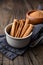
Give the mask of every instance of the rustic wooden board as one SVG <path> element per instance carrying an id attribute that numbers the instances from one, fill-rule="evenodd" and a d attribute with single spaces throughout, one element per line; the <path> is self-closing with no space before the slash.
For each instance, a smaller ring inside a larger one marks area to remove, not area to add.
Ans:
<path id="1" fill-rule="evenodd" d="M 7 24 L 12 22 L 14 18 L 23 19 L 21 18 L 25 19 L 26 12 L 29 10 L 36 9 L 39 4 L 41 0 L 30 0 L 32 1 L 28 0 L 2 0 L 4 1 L 0 1 L 0 34 L 4 34 L 4 30 L 3 30 Z M 30 49 L 22 56 L 18 56 L 18 57 L 13 60 L 15 61 L 12 61 L 7 58 L 2 54 L 0 52 L 0 65 L 43 65 L 43 46 L 38 46 L 40 47 L 37 47 Z"/>

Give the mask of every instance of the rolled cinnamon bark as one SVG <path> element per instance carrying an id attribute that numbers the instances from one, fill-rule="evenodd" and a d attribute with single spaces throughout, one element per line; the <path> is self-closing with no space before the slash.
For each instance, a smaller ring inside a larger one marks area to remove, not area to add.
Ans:
<path id="1" fill-rule="evenodd" d="M 10 35 L 14 37 L 15 35 L 15 30 L 17 22 L 17 19 L 14 19 L 11 30 Z"/>
<path id="2" fill-rule="evenodd" d="M 23 37 L 25 37 L 30 34 L 33 29 L 34 26 L 31 24 L 30 25 L 24 34 Z"/>
<path id="3" fill-rule="evenodd" d="M 25 24 L 22 30 L 20 37 L 22 37 L 29 26 L 30 25 L 28 20 L 30 19 L 26 19 Z"/>
<path id="4" fill-rule="evenodd" d="M 19 21 L 17 21 L 16 23 L 15 32 L 15 36 L 19 27 Z"/>
<path id="5" fill-rule="evenodd" d="M 21 32 L 25 22 L 24 20 L 19 20 L 20 24 L 16 34 L 15 37 L 20 37 Z"/>

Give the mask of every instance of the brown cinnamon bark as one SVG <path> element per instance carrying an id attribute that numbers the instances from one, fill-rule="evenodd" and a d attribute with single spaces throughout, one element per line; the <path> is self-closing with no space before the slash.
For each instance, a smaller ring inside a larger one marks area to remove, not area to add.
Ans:
<path id="1" fill-rule="evenodd" d="M 25 21 L 21 20 L 19 20 L 20 24 L 16 34 L 15 37 L 20 37 L 21 32 L 24 25 Z"/>
<path id="2" fill-rule="evenodd" d="M 10 35 L 14 37 L 15 35 L 15 30 L 17 22 L 17 19 L 14 19 L 11 30 Z"/>
<path id="3" fill-rule="evenodd" d="M 34 26 L 31 24 L 30 25 L 24 34 L 23 37 L 25 37 L 30 34 L 33 29 Z"/>
<path id="4" fill-rule="evenodd" d="M 29 26 L 30 25 L 28 20 L 26 18 L 25 24 L 22 30 L 20 37 L 22 37 Z"/>

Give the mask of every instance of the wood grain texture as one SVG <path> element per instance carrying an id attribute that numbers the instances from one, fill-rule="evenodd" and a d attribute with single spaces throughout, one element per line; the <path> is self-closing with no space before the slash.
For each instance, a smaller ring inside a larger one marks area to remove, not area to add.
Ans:
<path id="1" fill-rule="evenodd" d="M 36 9 L 39 4 L 41 0 L 0 0 L 0 34 L 4 34 L 4 30 L 3 30 L 7 24 L 11 23 L 12 22 L 14 18 L 23 19 L 21 18 L 25 19 L 26 12 L 29 10 Z M 43 65 L 43 46 L 39 46 L 28 50 L 23 56 L 18 56 L 18 57 L 13 60 L 15 61 L 12 61 L 10 60 L 0 53 L 0 65 Z"/>

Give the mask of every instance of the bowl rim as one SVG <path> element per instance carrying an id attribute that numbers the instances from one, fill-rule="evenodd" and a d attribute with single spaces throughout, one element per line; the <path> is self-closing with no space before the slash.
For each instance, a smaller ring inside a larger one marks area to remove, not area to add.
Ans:
<path id="1" fill-rule="evenodd" d="M 8 34 L 6 30 L 11 24 L 12 26 L 12 23 L 8 24 L 5 28 L 4 31 L 6 35 L 13 39 L 19 39 L 20 40 L 25 39 L 31 36 L 32 35 L 32 31 L 28 36 L 22 38 L 14 37 Z"/>

